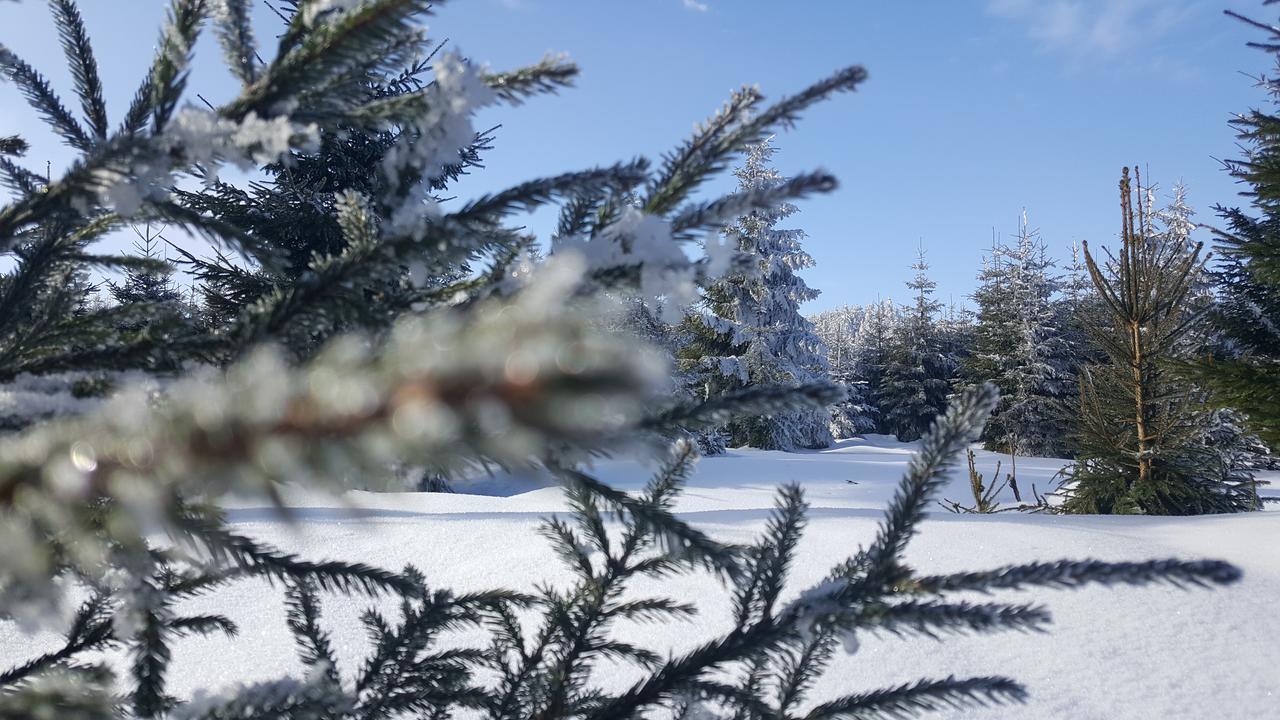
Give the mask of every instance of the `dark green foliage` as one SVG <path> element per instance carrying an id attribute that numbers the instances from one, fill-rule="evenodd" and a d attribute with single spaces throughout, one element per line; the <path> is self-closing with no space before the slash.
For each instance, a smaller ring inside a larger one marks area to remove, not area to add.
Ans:
<path id="1" fill-rule="evenodd" d="M 1220 259 L 1215 276 L 1222 299 L 1215 318 L 1229 340 L 1227 351 L 1200 370 L 1199 379 L 1214 389 L 1218 401 L 1225 407 L 1237 409 L 1247 416 L 1249 426 L 1272 448 L 1280 447 L 1280 119 L 1273 109 L 1280 90 L 1280 81 L 1267 74 L 1257 78 L 1272 102 L 1272 109 L 1256 109 L 1240 114 L 1232 121 L 1245 152 L 1244 158 L 1227 162 L 1233 176 L 1248 187 L 1243 193 L 1251 207 L 1216 207 L 1228 226 L 1224 232 L 1218 232 Z M 1245 20 L 1268 34 L 1267 40 L 1250 44 L 1280 59 L 1280 30 L 1273 26 Z"/>
<path id="2" fill-rule="evenodd" d="M 13 136 L 4 136 L 0 137 L 0 156 L 8 155 L 19 156 L 24 155 L 30 147 L 24 139 L 19 136 Z"/>
<path id="3" fill-rule="evenodd" d="M 108 282 L 108 290 L 112 299 L 129 314 L 118 326 L 119 331 L 136 337 L 161 336 L 187 331 L 195 320 L 193 310 L 181 290 L 171 277 L 172 267 L 163 256 L 163 244 L 168 242 L 162 235 L 165 226 L 157 227 L 148 222 L 141 226 L 130 226 L 138 239 L 134 243 L 138 263 L 134 266 L 125 266 L 124 278 L 118 283 Z M 180 366 L 178 359 L 169 356 L 159 346 L 151 361 L 156 369 L 175 370 Z"/>
<path id="4" fill-rule="evenodd" d="M 656 429 L 674 426 L 701 428 L 723 424 L 736 415 L 760 415 L 778 412 L 786 412 L 801 408 L 834 404 L 844 398 L 844 392 L 829 384 L 821 383 L 791 387 L 762 385 L 716 395 L 706 401 L 691 401 L 673 406 L 643 422 L 641 426 Z"/>
<path id="5" fill-rule="evenodd" d="M 1128 168 L 1120 181 L 1123 228 L 1119 253 L 1100 264 L 1085 247 L 1086 261 L 1097 292 L 1107 308 L 1107 315 L 1089 326 L 1090 336 L 1107 358 L 1106 363 L 1080 369 L 1080 410 L 1074 438 L 1076 463 L 1068 469 L 1065 511 L 1091 513 L 1198 514 L 1255 508 L 1257 495 L 1253 483 L 1223 472 L 1204 447 L 1196 390 L 1173 372 L 1175 364 L 1184 359 L 1183 341 L 1203 317 L 1192 304 L 1190 294 L 1200 267 L 1199 246 L 1188 248 L 1183 240 L 1150 228 L 1142 207 L 1134 208 Z"/>
<path id="6" fill-rule="evenodd" d="M 877 400 L 879 404 L 885 427 L 901 441 L 912 441 L 920 438 L 946 406 L 958 368 L 957 358 L 947 350 L 937 317 L 943 305 L 932 298 L 936 283 L 927 276 L 928 265 L 921 250 L 917 262 L 912 266 L 917 274 L 906 284 L 915 294 L 914 305 L 907 308 L 891 343 Z"/>
<path id="7" fill-rule="evenodd" d="M 74 81 L 76 92 L 81 101 L 85 120 L 96 143 L 102 141 L 108 137 L 108 124 L 102 85 L 97 70 L 97 66 L 82 18 L 73 0 L 51 0 L 50 4 L 59 31 L 61 43 Z"/>

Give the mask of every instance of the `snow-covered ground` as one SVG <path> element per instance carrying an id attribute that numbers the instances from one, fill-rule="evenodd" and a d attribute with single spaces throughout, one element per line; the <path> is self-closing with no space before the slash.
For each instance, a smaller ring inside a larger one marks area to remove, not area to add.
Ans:
<path id="1" fill-rule="evenodd" d="M 1169 587 L 1040 592 L 1033 599 L 1048 605 L 1056 618 L 1051 633 L 929 639 L 867 636 L 856 655 L 841 657 L 818 687 L 816 697 L 897 684 L 928 676 L 1003 674 L 1022 680 L 1032 693 L 1029 705 L 937 717 L 1112 718 L 1280 718 L 1280 511 L 1194 518 L 1076 517 L 1028 514 L 956 515 L 937 509 L 910 548 L 907 559 L 923 572 L 940 572 L 1056 558 L 1134 560 L 1165 557 L 1226 559 L 1244 569 L 1244 581 L 1228 589 L 1183 591 Z M 287 527 L 261 507 L 235 507 L 230 518 L 240 531 L 311 558 L 359 560 L 395 569 L 412 562 L 436 585 L 468 590 L 501 586 L 531 591 L 540 582 L 567 582 L 569 577 L 538 533 L 541 518 L 564 507 L 559 489 L 499 478 L 456 488 L 457 494 L 353 494 L 348 500 L 297 498 L 299 523 Z M 813 510 L 792 578 L 794 592 L 820 579 L 831 566 L 871 539 L 879 516 L 904 469 L 913 447 L 872 435 L 820 452 L 790 454 L 745 450 L 702 460 L 677 508 L 683 517 L 724 541 L 747 542 L 762 530 L 778 483 L 796 481 L 804 487 Z M 280 593 L 256 582 L 238 584 L 215 595 L 218 607 L 241 626 L 239 639 L 187 639 L 177 644 L 170 688 L 179 693 L 299 670 L 283 621 Z M 623 638 L 660 650 L 689 648 L 727 624 L 728 599 L 708 576 L 690 575 L 635 587 L 697 602 L 701 615 L 693 621 L 620 627 Z M 366 647 L 357 615 L 370 601 L 342 599 L 327 602 L 325 619 L 349 671 Z M 636 489 L 648 478 L 648 469 L 624 460 L 599 462 L 596 474 L 618 487 Z M 1025 458 L 1017 463 L 1021 485 L 1047 488 L 1063 460 Z M 0 646 L 6 656 L 25 655 L 43 641 L 0 626 Z M 961 466 L 944 496 L 968 502 L 967 481 Z M 620 667 L 603 679 L 611 687 L 635 680 L 636 674 Z M 979 452 L 979 469 L 990 478 L 998 456 Z"/>

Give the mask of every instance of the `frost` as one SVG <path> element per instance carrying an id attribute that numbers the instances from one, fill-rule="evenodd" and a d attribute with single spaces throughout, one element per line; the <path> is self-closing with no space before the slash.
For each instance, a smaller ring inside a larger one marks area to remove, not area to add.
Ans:
<path id="1" fill-rule="evenodd" d="M 18 376 L 9 383 L 0 384 L 0 428 L 12 428 L 23 427 L 38 421 L 54 418 L 79 415 L 96 407 L 104 402 L 104 398 L 85 392 L 82 388 L 96 384 L 111 386 L 128 384 L 144 388 L 147 393 L 157 392 L 161 385 L 160 381 L 141 372 L 102 373 L 70 372 L 36 376 L 26 374 Z"/>
<path id="2" fill-rule="evenodd" d="M 328 15 L 334 15 L 354 9 L 363 4 L 364 0 L 312 0 L 312 2 L 304 3 L 300 9 L 304 23 L 308 26 L 314 26 L 318 20 Z"/>
<path id="3" fill-rule="evenodd" d="M 216 182 L 221 164 L 230 163 L 244 171 L 286 158 L 291 149 L 313 151 L 319 144 L 318 126 L 294 123 L 285 115 L 264 119 L 252 112 L 240 122 L 224 119 L 211 110 L 186 108 L 175 115 L 163 132 L 153 140 L 153 156 L 136 161 L 124 169 L 98 171 L 102 200 L 123 216 L 131 216 L 139 210 L 144 200 L 167 197 L 178 169 L 199 165 L 204 171 L 204 181 L 207 186 Z"/>
<path id="4" fill-rule="evenodd" d="M 391 214 L 386 226 L 386 234 L 395 237 L 409 237 L 416 241 L 423 238 L 431 221 L 439 219 L 442 215 L 438 202 L 424 192 L 410 192 L 403 201 L 399 202 Z"/>
<path id="5" fill-rule="evenodd" d="M 401 174 L 410 170 L 420 173 L 425 179 L 439 178 L 448 167 L 458 162 L 460 153 L 474 142 L 475 132 L 470 119 L 475 111 L 495 102 L 497 97 L 484 81 L 482 72 L 462 59 L 455 51 L 444 55 L 434 64 L 434 81 L 425 91 L 423 110 L 403 132 L 383 158 L 382 169 L 391 187 L 397 187 Z"/>
<path id="6" fill-rule="evenodd" d="M 552 249 L 558 254 L 577 253 L 584 261 L 587 269 L 592 272 L 623 267 L 638 268 L 640 297 L 663 300 L 660 304 L 662 319 L 667 322 L 678 322 L 684 311 L 698 297 L 695 266 L 672 235 L 670 222 L 661 217 L 645 213 L 635 207 L 626 207 L 614 222 L 595 237 L 574 236 L 559 239 Z"/>
<path id="7" fill-rule="evenodd" d="M 706 271 L 709 277 L 718 278 L 728 272 L 737 253 L 736 244 L 731 237 L 725 236 L 709 237 L 704 241 L 704 251 L 707 261 Z"/>

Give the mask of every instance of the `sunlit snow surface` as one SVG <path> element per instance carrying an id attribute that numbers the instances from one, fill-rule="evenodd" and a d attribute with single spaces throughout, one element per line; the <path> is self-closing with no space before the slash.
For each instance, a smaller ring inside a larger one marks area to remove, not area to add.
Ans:
<path id="1" fill-rule="evenodd" d="M 1226 559 L 1246 572 L 1241 584 L 1222 590 L 1101 588 L 1002 595 L 1046 603 L 1056 618 L 1050 634 L 1004 634 L 933 639 L 865 636 L 857 655 L 840 657 L 816 688 L 814 699 L 945 675 L 1009 675 L 1027 684 L 1032 699 L 1026 707 L 936 714 L 940 718 L 1280 718 L 1280 512 L 1269 512 L 1192 518 L 1076 517 L 1025 514 L 953 515 L 938 507 L 908 550 L 908 562 L 926 573 L 980 569 L 1011 563 L 1062 558 L 1128 560 L 1169 557 Z M 468 590 L 500 586 L 529 591 L 540 583 L 566 583 L 571 579 L 537 531 L 542 518 L 564 507 L 559 490 L 533 480 L 497 477 L 456 486 L 457 494 L 354 494 L 341 500 L 292 495 L 297 521 L 290 527 L 254 504 L 233 505 L 230 515 L 235 529 L 312 559 L 358 560 L 395 569 L 412 562 L 437 586 Z M 912 445 L 873 436 L 843 441 L 828 451 L 793 454 L 745 450 L 702 460 L 677 508 L 682 516 L 725 542 L 747 542 L 762 530 L 778 483 L 801 483 L 813 509 L 792 575 L 792 594 L 820 580 L 830 567 L 873 538 L 876 523 L 912 452 Z M 185 639 L 176 644 L 170 689 L 179 694 L 302 671 L 283 621 L 281 588 L 245 581 L 189 604 L 190 611 L 223 611 L 241 626 L 239 639 Z M 619 637 L 660 651 L 687 649 L 728 627 L 728 595 L 708 576 L 695 574 L 634 584 L 636 593 L 661 592 L 698 605 L 701 615 L 690 622 L 620 625 Z M 362 598 L 331 598 L 323 616 L 349 677 L 367 649 L 359 612 L 373 602 Z M 649 470 L 631 461 L 603 461 L 594 470 L 602 479 L 627 490 L 640 488 Z M 1046 488 L 1064 460 L 1019 458 L 1020 486 Z M 34 653 L 49 637 L 33 638 L 8 625 L 0 626 L 0 649 L 8 660 Z M 629 667 L 610 666 L 598 680 L 617 690 L 640 676 Z M 961 466 L 943 496 L 969 502 L 967 480 Z M 998 455 L 978 453 L 979 470 L 990 478 Z M 1280 486 L 1263 493 L 1280 496 Z"/>

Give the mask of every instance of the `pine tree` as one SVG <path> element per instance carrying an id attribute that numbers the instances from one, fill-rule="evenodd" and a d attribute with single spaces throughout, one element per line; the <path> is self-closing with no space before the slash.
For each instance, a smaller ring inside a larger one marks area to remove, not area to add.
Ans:
<path id="1" fill-rule="evenodd" d="M 1106 312 L 1101 299 L 1095 290 L 1084 260 L 1083 251 L 1079 242 L 1073 242 L 1070 247 L 1071 260 L 1064 273 L 1060 295 L 1055 305 L 1058 326 L 1062 329 L 1063 340 L 1070 358 L 1068 379 L 1072 389 L 1068 394 L 1069 399 L 1076 396 L 1076 367 L 1089 362 L 1100 362 L 1103 358 L 1088 336 L 1087 327 L 1097 322 L 1097 318 Z"/>
<path id="2" fill-rule="evenodd" d="M 994 237 L 989 253 L 982 260 L 982 267 L 977 277 L 979 284 L 971 297 L 977 306 L 972 346 L 963 368 L 967 382 L 975 383 L 992 382 L 1002 390 L 1001 406 L 1007 404 L 1008 383 L 1002 383 L 1011 368 L 1018 336 L 1017 308 L 1012 279 L 1012 271 L 1008 248 Z M 983 435 L 988 443 L 1007 436 L 1003 407 L 998 407 Z"/>
<path id="3" fill-rule="evenodd" d="M 1054 265 L 1036 231 L 1030 229 L 1024 211 L 1015 245 L 1011 249 L 1013 293 L 1018 304 L 1014 361 L 1006 378 L 1008 403 L 1006 409 L 1007 446 L 1018 454 L 1052 456 L 1062 453 L 1067 414 L 1061 410 L 1071 386 L 1070 349 L 1066 343 L 1053 300 L 1060 287 L 1059 279 L 1053 274 Z"/>
<path id="4" fill-rule="evenodd" d="M 957 369 L 955 358 L 944 346 L 937 317 L 943 305 L 931 297 L 937 285 L 927 276 L 928 266 L 921 248 L 916 262 L 911 266 L 917 273 L 906 285 L 915 293 L 914 304 L 905 310 L 888 354 L 878 403 L 885 419 L 886 428 L 902 441 L 917 440 L 927 430 L 932 420 L 945 407 Z"/>
<path id="5" fill-rule="evenodd" d="M 1107 356 L 1109 362 L 1081 369 L 1081 410 L 1075 436 L 1076 464 L 1070 467 L 1067 507 L 1068 511 L 1098 513 L 1189 514 L 1247 509 L 1256 505 L 1254 485 L 1216 470 L 1207 462 L 1195 389 L 1175 376 L 1172 367 L 1183 356 L 1180 344 L 1201 318 L 1190 302 L 1200 261 L 1198 245 L 1188 248 L 1183 237 L 1151 228 L 1140 183 L 1134 190 L 1126 167 L 1120 183 L 1122 226 L 1120 253 L 1100 265 L 1084 245 L 1085 257 L 1093 282 L 1108 311 L 1108 321 L 1089 326 L 1092 339 Z"/>
<path id="6" fill-rule="evenodd" d="M 897 336 L 902 327 L 901 316 L 903 310 L 890 299 L 886 299 L 869 306 L 866 320 L 859 329 L 855 342 L 862 352 L 861 374 L 867 383 L 867 396 L 875 411 L 875 432 L 882 434 L 891 434 L 893 430 L 889 427 L 884 404 L 886 376 L 890 358 Z"/>
<path id="7" fill-rule="evenodd" d="M 1012 454 L 1049 456 L 1062 454 L 1068 414 L 1063 408 L 1073 387 L 1071 350 L 1063 325 L 1062 311 L 1055 298 L 1062 284 L 1052 272 L 1053 264 L 1037 231 L 1030 228 L 1024 210 L 1013 246 L 994 242 L 990 256 L 985 260 L 979 287 L 973 296 L 979 307 L 974 348 L 965 365 L 965 377 L 971 382 L 994 382 L 1001 391 L 1001 402 L 984 436 L 988 448 Z"/>
<path id="8" fill-rule="evenodd" d="M 163 255 L 163 244 L 168 241 L 162 236 L 166 226 L 145 222 L 140 226 L 135 225 L 130 228 L 137 237 L 134 246 L 140 266 L 126 269 L 122 283 L 108 283 L 108 291 L 115 302 L 124 305 L 147 306 L 147 318 L 124 322 L 121 329 L 134 332 L 187 322 L 189 309 L 182 291 L 171 278 L 172 267 Z"/>
<path id="9" fill-rule="evenodd" d="M 1219 406 L 1214 410 L 1199 412 L 1201 441 L 1224 482 L 1254 487 L 1256 495 L 1255 471 L 1271 468 L 1275 461 L 1271 452 L 1258 436 L 1249 430 L 1246 418 L 1235 408 L 1221 407 L 1222 401 L 1215 398 L 1211 383 L 1201 386 L 1194 370 L 1190 375 L 1197 380 L 1195 395 L 1199 403 L 1209 407 Z M 1188 188 L 1180 183 L 1174 186 L 1171 200 L 1163 207 L 1155 208 L 1154 199 L 1148 204 L 1153 208 L 1152 213 L 1169 242 L 1191 249 L 1195 244 L 1191 236 L 1196 224 L 1192 219 L 1195 213 L 1188 201 Z M 1231 357 L 1235 352 L 1229 333 L 1223 331 L 1230 323 L 1204 321 L 1193 324 L 1179 344 L 1178 351 L 1185 358 Z M 1207 320 L 1224 318 L 1221 310 L 1224 300 L 1216 290 L 1214 274 L 1202 265 L 1193 270 L 1187 303 L 1191 311 L 1203 316 Z"/>
<path id="10" fill-rule="evenodd" d="M 864 336 L 864 326 L 869 320 L 871 309 L 858 306 L 845 306 L 818 314 L 810 318 L 816 333 L 826 348 L 830 378 L 848 391 L 848 399 L 831 408 L 831 432 L 834 437 L 845 438 L 874 431 L 876 427 L 876 410 L 872 402 L 874 390 L 869 380 L 870 372 L 868 348 L 859 342 Z"/>
<path id="11" fill-rule="evenodd" d="M 1222 299 L 1214 317 L 1229 343 L 1223 354 L 1203 369 L 1198 378 L 1213 389 L 1218 404 L 1243 412 L 1250 427 L 1272 448 L 1280 447 L 1280 189 L 1280 134 L 1280 115 L 1275 114 L 1275 104 L 1280 98 L 1280 79 L 1265 74 L 1257 80 L 1269 97 L 1271 109 L 1252 109 L 1231 121 L 1245 150 L 1244 158 L 1227 163 L 1232 175 L 1247 187 L 1248 208 L 1220 206 L 1214 208 L 1227 224 L 1226 230 L 1218 232 L 1219 262 L 1214 275 Z M 1229 12 L 1233 16 L 1269 34 L 1268 42 L 1253 44 L 1280 58 L 1280 36 L 1275 27 Z"/>
<path id="12" fill-rule="evenodd" d="M 777 223 L 798 211 L 793 205 L 783 204 L 771 209 L 755 210 L 743 216 L 725 233 L 739 251 L 753 258 L 753 267 L 732 275 L 708 289 L 706 305 L 711 314 L 691 314 L 687 329 L 694 338 L 683 354 L 688 362 L 699 364 L 712 375 L 708 385 L 722 390 L 768 384 L 806 384 L 828 379 L 826 349 L 810 323 L 800 312 L 799 305 L 818 296 L 796 273 L 814 264 L 812 259 L 801 247 L 804 231 L 776 229 Z M 742 418 L 728 427 L 731 443 L 769 449 L 820 448 L 831 444 L 830 413 L 819 408 L 782 415 Z M 751 148 L 743 165 L 735 171 L 739 194 L 767 192 L 781 185 L 784 177 L 769 164 L 775 151 L 768 140 Z"/>

